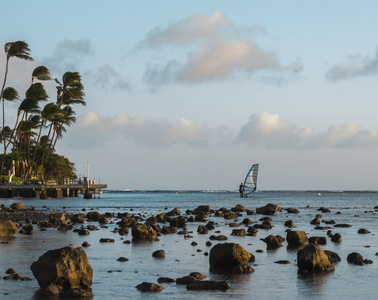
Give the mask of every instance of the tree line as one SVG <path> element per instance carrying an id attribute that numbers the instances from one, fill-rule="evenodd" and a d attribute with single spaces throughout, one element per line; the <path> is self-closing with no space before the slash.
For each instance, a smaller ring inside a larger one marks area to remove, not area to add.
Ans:
<path id="1" fill-rule="evenodd" d="M 33 62 L 28 44 L 23 41 L 17 41 L 4 44 L 5 60 L 5 72 L 0 97 L 2 105 L 2 125 L 0 135 L 0 141 L 3 146 L 3 152 L 1 156 L 1 171 L 14 170 L 16 160 L 19 173 L 23 182 L 27 182 L 39 174 L 51 179 L 71 178 L 76 177 L 74 164 L 64 157 L 55 153 L 56 142 L 62 138 L 64 133 L 76 120 L 75 113 L 71 106 L 76 104 L 85 105 L 85 94 L 80 74 L 76 72 L 65 72 L 60 80 L 53 78 L 48 68 L 44 66 L 39 66 L 34 69 L 30 79 L 31 83 L 24 96 L 20 96 L 16 89 L 6 84 L 11 61 L 15 58 Z M 5 103 L 19 101 L 15 123 L 10 126 L 5 124 L 6 114 Z M 48 102 L 49 97 L 44 87 L 43 82 L 55 79 L 56 87 L 56 101 Z"/>

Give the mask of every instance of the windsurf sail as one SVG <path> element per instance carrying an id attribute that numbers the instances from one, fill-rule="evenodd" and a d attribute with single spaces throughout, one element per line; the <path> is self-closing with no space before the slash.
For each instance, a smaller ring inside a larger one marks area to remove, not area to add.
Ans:
<path id="1" fill-rule="evenodd" d="M 253 164 L 248 173 L 243 184 L 243 190 L 245 195 L 247 195 L 255 191 L 256 191 L 257 185 L 257 180 L 259 164 Z"/>

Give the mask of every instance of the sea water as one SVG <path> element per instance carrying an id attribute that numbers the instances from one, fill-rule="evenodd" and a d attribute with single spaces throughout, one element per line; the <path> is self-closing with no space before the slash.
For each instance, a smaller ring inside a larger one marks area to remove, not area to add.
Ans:
<path id="1" fill-rule="evenodd" d="M 91 224 L 98 226 L 101 230 L 91 231 L 89 236 L 80 236 L 72 231 L 62 232 L 53 227 L 41 232 L 35 225 L 33 235 L 22 235 L 18 233 L 11 240 L 1 240 L 0 249 L 0 275 L 4 277 L 7 269 L 12 268 L 23 277 L 31 277 L 33 281 L 24 281 L 0 280 L 0 299 L 33 299 L 39 287 L 30 269 L 30 265 L 48 250 L 60 248 L 69 245 L 79 248 L 85 240 L 92 246 L 84 248 L 94 272 L 92 288 L 94 299 L 124 299 L 132 297 L 138 299 L 217 299 L 221 297 L 242 299 L 375 299 L 377 294 L 375 285 L 378 281 L 378 260 L 373 264 L 358 266 L 347 264 L 346 257 L 353 252 L 359 252 L 365 259 L 377 260 L 378 240 L 376 234 L 378 230 L 377 213 L 374 207 L 378 205 L 378 192 L 306 191 L 259 191 L 252 194 L 247 198 L 240 198 L 237 192 L 219 191 L 106 191 L 98 198 L 86 200 L 81 197 L 43 200 L 35 199 L 1 199 L 0 203 L 8 207 L 15 202 L 24 202 L 26 207 L 51 212 L 64 211 L 68 213 L 83 213 L 82 208 L 102 212 L 140 214 L 146 217 L 179 208 L 183 215 L 187 209 L 193 209 L 201 205 L 210 205 L 212 209 L 226 208 L 230 209 L 241 203 L 245 208 L 254 210 L 269 203 L 278 204 L 284 209 L 271 217 L 273 228 L 269 230 L 259 230 L 256 236 L 239 237 L 230 235 L 234 228 L 227 225 L 233 221 L 211 216 L 207 220 L 216 222 L 216 228 L 205 235 L 197 234 L 198 222 L 188 223 L 187 227 L 192 238 L 186 238 L 182 235 L 172 234 L 159 236 L 159 241 L 124 244 L 126 240 L 132 240 L 131 234 L 123 236 L 113 232 L 119 219 L 110 219 L 115 222 L 102 229 L 97 222 L 87 222 L 85 226 Z M 341 262 L 335 264 L 335 271 L 327 274 L 303 276 L 299 273 L 296 264 L 297 251 L 288 249 L 286 241 L 278 250 L 266 250 L 266 244 L 261 240 L 271 234 L 286 237 L 284 222 L 292 219 L 295 225 L 294 230 L 305 231 L 308 236 L 326 236 L 326 230 L 316 230 L 314 225 L 310 225 L 310 221 L 319 213 L 323 215 L 321 220 L 333 220 L 338 224 L 351 224 L 346 228 L 335 228 L 331 225 L 320 224 L 324 226 L 330 226 L 333 233 L 341 233 L 342 241 L 339 245 L 332 242 L 327 237 L 327 244 L 321 247 L 335 252 L 341 257 Z M 255 262 L 250 264 L 256 272 L 248 275 L 221 275 L 212 273 L 209 269 L 209 257 L 204 254 L 212 248 L 205 245 L 211 234 L 222 234 L 228 237 L 227 242 L 238 243 L 255 256 Z M 160 293 L 142 293 L 134 287 L 145 281 L 156 283 L 159 277 L 180 278 L 192 272 L 199 272 L 206 276 L 208 280 L 226 280 L 232 288 L 227 291 L 187 291 L 185 286 L 172 283 L 161 284 L 164 288 Z M 256 223 L 260 223 L 261 214 L 248 216 L 244 213 L 236 222 L 240 223 L 246 217 Z M 166 254 L 164 259 L 152 258 L 153 251 L 164 249 Z M 99 243 L 100 238 L 113 238 L 115 243 Z M 297 208 L 300 214 L 288 214 L 285 208 Z M 357 234 L 360 228 L 368 229 L 371 234 Z M 329 208 L 331 213 L 322 213 L 317 210 L 321 207 Z M 290 264 L 275 264 L 279 260 L 289 260 Z M 130 260 L 126 262 L 116 261 L 120 257 L 125 257 Z M 194 240 L 197 246 L 190 245 Z M 263 250 L 262 254 L 255 250 Z"/>

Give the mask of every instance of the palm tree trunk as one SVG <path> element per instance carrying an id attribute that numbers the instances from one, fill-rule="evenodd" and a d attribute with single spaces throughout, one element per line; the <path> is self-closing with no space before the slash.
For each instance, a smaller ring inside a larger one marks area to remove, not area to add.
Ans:
<path id="1" fill-rule="evenodd" d="M 5 143 L 6 145 L 5 134 L 5 107 L 4 109 L 5 103 L 4 105 L 5 100 L 3 98 L 3 94 L 5 87 L 7 78 L 9 61 L 9 57 L 7 57 L 6 63 L 6 67 L 3 84 L 1 92 L 1 96 L 0 98 L 2 102 L 2 110 L 3 114 L 2 118 L 3 130 L 3 135 L 4 151 L 2 160 L 1 169 L 2 170 L 4 169 L 4 165 L 6 152 L 6 148 Z"/>

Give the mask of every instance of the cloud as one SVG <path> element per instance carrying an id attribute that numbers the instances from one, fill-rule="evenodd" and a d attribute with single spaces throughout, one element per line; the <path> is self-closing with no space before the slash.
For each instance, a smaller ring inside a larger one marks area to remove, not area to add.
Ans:
<path id="1" fill-rule="evenodd" d="M 171 24 L 164 28 L 156 28 L 147 34 L 141 45 L 148 49 L 166 46 L 174 47 L 188 51 L 186 55 L 186 61 L 180 61 L 176 59 L 171 59 L 164 65 L 149 64 L 145 73 L 145 79 L 150 85 L 154 86 L 176 82 L 187 83 L 197 83 L 212 80 L 226 79 L 241 73 L 252 76 L 255 72 L 265 71 L 269 72 L 278 71 L 280 76 L 275 75 L 275 82 L 279 77 L 283 83 L 282 77 L 293 73 L 298 74 L 303 68 L 300 63 L 292 63 L 287 66 L 278 61 L 274 53 L 263 49 L 253 40 L 249 36 L 255 28 L 245 28 L 236 25 L 220 12 L 216 12 L 212 15 L 194 14 L 183 20 Z M 262 32 L 261 27 L 256 27 L 255 30 Z M 242 35 L 249 35 L 243 38 Z M 270 82 L 266 78 L 265 82 Z"/>
<path id="2" fill-rule="evenodd" d="M 344 61 L 335 65 L 328 70 L 326 74 L 326 78 L 331 81 L 334 81 L 351 78 L 366 76 L 374 74 L 378 74 L 378 50 L 377 50 L 374 57 L 371 57 L 357 53 L 352 55 L 347 56 Z"/>
<path id="3" fill-rule="evenodd" d="M 106 90 L 111 89 L 119 89 L 130 90 L 130 84 L 117 72 L 115 70 L 111 65 L 105 64 L 94 71 L 90 71 L 85 73 L 86 77 L 91 79 L 94 85 L 101 88 Z"/>
<path id="4" fill-rule="evenodd" d="M 279 114 L 272 114 L 265 112 L 252 115 L 249 120 L 240 130 L 237 137 L 237 142 L 244 143 L 254 146 L 278 149 L 286 148 L 287 149 L 307 149 L 330 148 L 348 148 L 371 147 L 378 147 L 378 130 L 365 130 L 355 124 L 350 123 L 345 125 L 331 125 L 326 132 L 316 134 L 312 128 L 308 127 L 300 129 L 292 123 L 281 120 Z"/>
<path id="5" fill-rule="evenodd" d="M 103 118 L 93 111 L 90 111 L 79 117 L 77 124 L 78 126 L 72 134 L 72 138 L 77 139 L 76 147 L 89 147 L 95 145 L 104 145 L 104 142 L 116 138 L 123 138 L 148 147 L 161 148 L 167 147 L 176 144 L 183 144 L 187 146 L 206 146 L 208 143 L 210 131 L 204 124 L 193 122 L 187 119 L 182 118 L 173 123 L 166 120 L 162 120 L 147 116 L 131 117 L 125 114 L 119 114 L 113 117 Z"/>
<path id="6" fill-rule="evenodd" d="M 64 72 L 68 70 L 73 71 L 77 71 L 78 66 L 82 63 L 83 60 L 94 55 L 94 51 L 90 40 L 86 39 L 70 40 L 66 39 L 58 43 L 56 47 L 51 56 L 43 59 L 43 64 L 47 66 L 52 70 L 59 72 Z"/>

